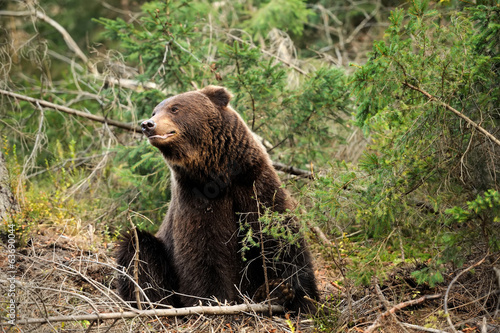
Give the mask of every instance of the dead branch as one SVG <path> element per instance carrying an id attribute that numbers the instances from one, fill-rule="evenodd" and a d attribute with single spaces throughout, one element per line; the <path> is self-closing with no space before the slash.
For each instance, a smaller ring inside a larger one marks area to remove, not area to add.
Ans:
<path id="1" fill-rule="evenodd" d="M 406 307 L 416 305 L 428 300 L 440 298 L 443 294 L 436 294 L 430 295 L 423 296 L 417 299 L 411 300 L 397 304 L 395 306 L 379 315 L 373 324 L 365 330 L 365 333 L 372 333 L 377 327 L 381 326 L 381 321 L 387 317 L 387 316 L 392 315 L 396 312 Z"/>
<path id="2" fill-rule="evenodd" d="M 134 264 L 134 279 L 136 283 L 134 287 L 135 291 L 134 290 L 137 306 L 139 310 L 142 310 L 142 306 L 141 302 L 139 282 L 139 260 L 140 260 L 139 256 L 140 248 L 138 235 L 136 226 L 135 226 L 130 217 L 130 208 L 127 212 L 127 217 L 131 225 L 132 230 L 134 234 L 135 250 L 134 261 L 133 266 Z"/>
<path id="3" fill-rule="evenodd" d="M 17 94 L 6 90 L 0 89 L 0 94 L 12 97 L 18 100 L 22 100 L 38 105 L 59 111 L 85 118 L 102 123 L 110 125 L 127 130 L 138 133 L 142 133 L 142 129 L 138 126 L 117 121 L 100 116 L 89 113 L 84 112 L 64 106 L 59 105 L 43 100 L 30 97 L 23 95 Z"/>
<path id="4" fill-rule="evenodd" d="M 448 311 L 448 301 L 449 293 L 453 284 L 457 281 L 460 276 L 474 268 L 482 264 L 489 255 L 488 251 L 487 254 L 479 261 L 465 269 L 455 276 L 448 286 L 446 292 L 445 291 L 443 310 L 444 308 L 445 315 L 449 325 L 452 330 L 452 332 L 457 333 L 457 331 L 451 319 L 451 317 Z"/>
<path id="5" fill-rule="evenodd" d="M 265 313 L 269 311 L 269 306 L 266 304 L 241 304 L 229 306 L 199 306 L 182 308 L 166 309 L 158 309 L 138 311 L 117 312 L 109 313 L 100 313 L 85 315 L 81 315 L 55 316 L 43 318 L 31 318 L 16 320 L 17 325 L 37 324 L 72 321 L 81 321 L 86 320 L 90 321 L 97 320 L 120 319 L 155 316 L 160 317 L 175 317 L 193 315 L 235 315 L 248 312 L 255 313 Z M 273 313 L 280 313 L 284 312 L 284 307 L 277 305 L 271 305 Z M 9 324 L 2 321 L 1 325 Z"/>
<path id="6" fill-rule="evenodd" d="M 314 175 L 313 173 L 309 171 L 296 168 L 292 166 L 288 166 L 284 164 L 277 162 L 273 162 L 273 165 L 276 170 L 285 172 L 286 173 L 293 175 L 299 176 L 304 178 L 313 179 L 314 179 Z"/>
<path id="7" fill-rule="evenodd" d="M 300 68 L 294 65 L 282 58 L 270 52 L 263 49 L 259 49 L 262 53 L 272 57 L 273 58 L 274 58 L 283 64 L 294 70 L 299 73 L 305 76 L 308 76 L 308 73 Z M 254 44 L 246 41 L 232 34 L 225 31 L 223 31 L 226 35 L 232 39 L 241 43 L 248 45 L 252 48 L 258 48 Z"/>
<path id="8" fill-rule="evenodd" d="M 34 104 L 81 117 L 130 131 L 138 133 L 142 133 L 141 127 L 125 123 L 81 111 L 64 106 L 58 105 L 44 100 L 38 99 L 4 90 L 0 88 L 0 94 L 12 97 L 18 100 L 26 101 Z M 272 162 L 275 169 L 289 174 L 299 176 L 305 178 L 314 179 L 313 173 L 309 171 L 296 168 L 292 166 L 287 166 L 278 162 Z"/>
<path id="9" fill-rule="evenodd" d="M 315 226 L 311 223 L 307 221 L 306 220 L 306 224 L 309 229 L 314 233 L 324 246 L 332 246 L 332 242 L 318 226 Z"/>
<path id="10" fill-rule="evenodd" d="M 445 108 L 464 120 L 470 125 L 476 129 L 500 147 L 500 140 L 494 136 L 485 129 L 473 121 L 465 115 L 439 99 L 437 97 L 433 96 L 427 92 L 415 86 L 414 86 L 407 82 L 403 82 L 403 86 L 404 85 L 414 90 L 419 92 L 427 97 L 431 101 L 435 101 Z"/>

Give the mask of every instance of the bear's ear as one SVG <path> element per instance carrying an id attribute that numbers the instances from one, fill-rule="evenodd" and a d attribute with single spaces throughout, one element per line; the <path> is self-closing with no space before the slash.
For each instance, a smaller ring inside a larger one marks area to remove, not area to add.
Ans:
<path id="1" fill-rule="evenodd" d="M 218 86 L 208 86 L 199 91 L 207 96 L 216 106 L 222 107 L 226 107 L 229 103 L 230 99 L 231 101 L 232 96 L 226 88 Z"/>

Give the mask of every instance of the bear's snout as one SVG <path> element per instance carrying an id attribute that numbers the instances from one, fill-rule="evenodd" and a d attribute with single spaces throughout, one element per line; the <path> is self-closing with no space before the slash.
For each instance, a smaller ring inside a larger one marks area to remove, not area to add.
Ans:
<path id="1" fill-rule="evenodd" d="M 141 128 L 143 133 L 149 136 L 155 129 L 156 128 L 156 124 L 153 120 L 149 119 L 141 123 Z"/>

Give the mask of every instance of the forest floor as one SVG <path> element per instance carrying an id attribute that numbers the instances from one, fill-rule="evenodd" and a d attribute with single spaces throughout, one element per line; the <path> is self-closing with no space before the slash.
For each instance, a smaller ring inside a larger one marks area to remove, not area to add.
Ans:
<path id="1" fill-rule="evenodd" d="M 412 332 L 442 332 L 485 333 L 500 332 L 500 286 L 491 264 L 483 262 L 454 280 L 464 269 L 451 272 L 443 284 L 432 288 L 417 285 L 410 274 L 411 267 L 400 266 L 394 268 L 383 284 L 373 283 L 370 287 L 341 285 L 342 277 L 333 260 L 329 260 L 313 248 L 318 285 L 322 296 L 322 312 L 314 317 L 281 315 L 271 316 L 247 312 L 237 315 L 194 315 L 179 317 L 136 316 L 130 319 L 113 319 L 96 321 L 73 316 L 130 311 L 116 294 L 116 267 L 113 256 L 113 243 L 108 243 L 82 236 L 67 236 L 61 232 L 48 229 L 39 231 L 29 239 L 27 245 L 16 249 L 16 260 L 15 287 L 10 284 L 5 245 L 0 254 L 0 292 L 3 304 L 9 304 L 8 294 L 14 292 L 17 312 L 16 326 L 6 325 L 5 320 L 8 308 L 2 305 L 2 332 L 247 332 Z M 55 316 L 67 316 L 55 320 L 29 324 L 21 321 Z"/>

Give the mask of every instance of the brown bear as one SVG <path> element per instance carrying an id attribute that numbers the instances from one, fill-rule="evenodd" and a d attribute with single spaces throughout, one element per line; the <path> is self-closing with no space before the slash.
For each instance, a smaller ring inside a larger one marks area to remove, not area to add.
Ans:
<path id="1" fill-rule="evenodd" d="M 271 237 L 269 232 L 262 232 L 263 222 L 258 219 L 266 212 L 283 213 L 284 218 L 275 219 L 280 229 L 298 235 L 298 227 L 294 218 L 289 216 L 296 203 L 282 186 L 265 149 L 255 138 L 240 116 L 228 105 L 231 95 L 224 87 L 209 86 L 201 90 L 188 92 L 166 99 L 155 108 L 151 118 L 140 125 L 152 145 L 161 151 L 171 171 L 171 189 L 172 197 L 167 214 L 156 236 L 142 231 L 137 232 L 139 244 L 139 284 L 142 289 L 142 301 L 167 304 L 177 307 L 216 301 L 240 302 L 243 295 L 261 301 L 269 297 L 273 303 L 282 303 L 288 310 L 312 313 L 315 308 L 313 300 L 319 298 L 310 254 L 302 237 L 290 243 L 286 238 Z M 136 236 L 132 231 L 124 235 L 118 247 L 117 262 L 127 270 L 129 276 L 121 276 L 118 288 L 121 296 L 134 304 L 135 300 L 133 276 Z M 251 238 L 253 246 L 247 244 Z"/>

